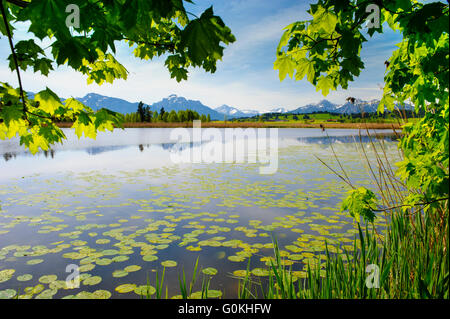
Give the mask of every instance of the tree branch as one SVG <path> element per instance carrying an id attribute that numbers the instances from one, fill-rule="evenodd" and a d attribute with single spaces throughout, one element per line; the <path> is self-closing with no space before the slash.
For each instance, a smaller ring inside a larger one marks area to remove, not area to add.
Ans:
<path id="1" fill-rule="evenodd" d="M 371 208 L 372 211 L 374 211 L 378 212 L 390 210 L 403 207 L 420 206 L 426 206 L 436 202 L 442 201 L 449 200 L 449 197 L 445 197 L 447 198 L 442 198 L 431 200 L 433 201 L 418 203 L 410 205 L 406 204 L 405 205 L 401 205 L 389 207 L 382 209 L 373 209 Z"/>
<path id="2" fill-rule="evenodd" d="M 123 37 L 122 40 L 126 40 L 132 42 L 134 42 L 138 44 L 143 44 L 158 47 L 166 48 L 172 50 L 176 49 L 175 48 L 175 44 L 171 42 L 162 43 L 158 42 L 150 42 L 142 40 L 136 40 Z"/>
<path id="3" fill-rule="evenodd" d="M 20 92 L 21 100 L 22 98 L 23 108 L 23 113 L 25 118 L 27 117 L 26 112 L 27 114 L 27 109 L 24 96 L 22 83 L 19 68 L 17 57 L 14 49 L 14 45 L 13 45 L 11 32 L 9 26 L 6 15 L 6 11 L 3 4 L 3 0 L 1 0 L 0 4 L 0 8 L 3 18 L 4 23 L 8 38 L 10 47 L 12 54 L 14 62 L 18 80 Z"/>
<path id="4" fill-rule="evenodd" d="M 24 8 L 29 5 L 29 2 L 27 2 L 20 0 L 5 0 L 10 3 L 18 6 Z"/>

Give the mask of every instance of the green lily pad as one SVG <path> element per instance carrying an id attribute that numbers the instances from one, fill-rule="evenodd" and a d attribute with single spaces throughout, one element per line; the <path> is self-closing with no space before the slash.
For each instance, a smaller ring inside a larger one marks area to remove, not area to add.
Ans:
<path id="1" fill-rule="evenodd" d="M 83 282 L 84 285 L 91 285 L 89 286 L 95 285 L 101 282 L 102 280 L 103 279 L 99 276 L 91 276 L 93 277 L 86 278 Z"/>
<path id="2" fill-rule="evenodd" d="M 58 290 L 59 289 L 68 289 L 68 287 L 66 281 L 61 280 L 57 280 L 57 281 L 52 282 L 49 284 L 49 288 L 52 289 Z"/>
<path id="3" fill-rule="evenodd" d="M 129 259 L 129 257 L 124 255 L 118 255 L 120 256 L 116 256 L 112 258 L 112 261 L 115 262 L 121 262 L 125 261 Z"/>
<path id="4" fill-rule="evenodd" d="M 161 265 L 165 267 L 173 267 L 177 266 L 177 262 L 176 261 L 169 260 L 161 262 Z"/>
<path id="5" fill-rule="evenodd" d="M 48 284 L 57 280 L 57 276 L 55 275 L 44 275 L 39 278 L 39 282 L 43 283 L 44 284 Z"/>
<path id="6" fill-rule="evenodd" d="M 10 280 L 15 272 L 15 270 L 13 269 L 5 269 L 0 271 L 0 283 Z"/>
<path id="7" fill-rule="evenodd" d="M 244 256 L 240 256 L 232 255 L 233 256 L 228 256 L 228 260 L 232 261 L 233 262 L 240 262 L 245 261 L 246 258 Z"/>
<path id="8" fill-rule="evenodd" d="M 124 270 L 128 272 L 134 272 L 139 270 L 143 267 L 136 265 L 131 265 L 124 268 Z"/>
<path id="9" fill-rule="evenodd" d="M 155 294 L 156 290 L 153 286 L 147 285 L 143 285 L 136 287 L 134 290 L 135 293 L 142 296 L 147 296 Z"/>
<path id="10" fill-rule="evenodd" d="M 36 299 L 52 299 L 53 297 L 57 292 L 57 290 L 55 289 L 48 289 L 44 290 L 39 294 L 34 298 Z"/>
<path id="11" fill-rule="evenodd" d="M 154 255 L 150 254 L 152 255 L 145 255 L 143 256 L 143 260 L 149 262 L 154 261 L 158 259 L 158 256 Z"/>
<path id="12" fill-rule="evenodd" d="M 267 276 L 269 275 L 269 271 L 265 269 L 260 268 L 256 268 L 252 270 L 251 273 L 256 276 Z"/>
<path id="13" fill-rule="evenodd" d="M 119 254 L 119 251 L 113 249 L 109 249 L 107 250 L 101 251 L 102 255 L 108 256 L 111 255 L 115 255 Z"/>
<path id="14" fill-rule="evenodd" d="M 125 276 L 128 275 L 128 272 L 124 270 L 115 270 L 112 274 L 112 276 L 116 278 L 120 278 Z"/>
<path id="15" fill-rule="evenodd" d="M 234 276 L 239 277 L 246 277 L 248 273 L 246 270 L 235 270 L 233 273 Z"/>
<path id="16" fill-rule="evenodd" d="M 116 287 L 115 290 L 116 291 L 120 293 L 127 293 L 133 291 L 138 287 L 134 284 L 123 284 Z"/>
<path id="17" fill-rule="evenodd" d="M 16 279 L 19 281 L 27 281 L 31 280 L 33 276 L 30 274 L 23 274 L 25 275 L 18 276 Z"/>
<path id="18" fill-rule="evenodd" d="M 95 265 L 93 264 L 84 264 L 79 267 L 79 272 L 85 272 L 90 271 L 95 268 Z"/>
<path id="19" fill-rule="evenodd" d="M 99 244 L 106 244 L 110 242 L 110 240 L 108 239 L 100 239 L 96 240 L 96 243 Z"/>
<path id="20" fill-rule="evenodd" d="M 5 289 L 0 291 L 0 299 L 9 299 L 13 298 L 17 294 L 16 290 L 12 289 Z"/>
<path id="21" fill-rule="evenodd" d="M 109 299 L 111 296 L 111 292 L 110 292 L 106 290 L 97 290 L 92 293 L 92 297 L 95 299 Z"/>
<path id="22" fill-rule="evenodd" d="M 86 291 L 82 291 L 80 292 L 76 295 L 75 296 L 76 299 L 93 299 L 94 297 L 93 298 L 93 293 Z"/>
<path id="23" fill-rule="evenodd" d="M 112 260 L 107 258 L 103 258 L 96 260 L 96 264 L 99 265 L 105 266 L 111 264 Z"/>
<path id="24" fill-rule="evenodd" d="M 208 267 L 202 270 L 202 271 L 205 275 L 209 275 L 213 276 L 217 274 L 218 270 L 217 272 L 217 269 L 210 267 Z"/>

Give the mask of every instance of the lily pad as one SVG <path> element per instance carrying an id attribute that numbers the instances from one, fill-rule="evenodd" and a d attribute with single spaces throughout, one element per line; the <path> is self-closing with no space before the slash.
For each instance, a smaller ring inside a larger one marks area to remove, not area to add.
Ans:
<path id="1" fill-rule="evenodd" d="M 0 283 L 10 280 L 15 272 L 15 270 L 13 269 L 5 269 L 0 271 Z"/>
<path id="2" fill-rule="evenodd" d="M 134 272 L 139 270 L 143 267 L 136 265 L 131 265 L 124 268 L 124 270 L 128 272 Z"/>
<path id="3" fill-rule="evenodd" d="M 228 256 L 228 260 L 229 260 L 233 262 L 241 262 L 245 260 L 245 257 L 244 256 L 240 256 L 232 255 L 233 256 Z"/>
<path id="4" fill-rule="evenodd" d="M 133 291 L 138 287 L 134 284 L 123 284 L 116 287 L 115 290 L 116 291 L 120 293 L 127 293 Z"/>
<path id="5" fill-rule="evenodd" d="M 34 298 L 38 299 L 52 299 L 53 297 L 57 292 L 57 290 L 55 289 L 48 289 L 44 290 Z"/>
<path id="6" fill-rule="evenodd" d="M 55 275 L 44 275 L 39 278 L 39 282 L 43 283 L 44 284 L 48 284 L 57 280 L 57 276 Z"/>
<path id="7" fill-rule="evenodd" d="M 79 271 L 82 272 L 86 272 L 91 270 L 95 268 L 95 265 L 93 264 L 83 264 L 85 265 L 81 265 L 79 268 Z"/>
<path id="8" fill-rule="evenodd" d="M 208 267 L 202 270 L 202 271 L 205 275 L 209 275 L 213 276 L 217 274 L 218 270 L 217 272 L 217 269 L 210 267 Z"/>
<path id="9" fill-rule="evenodd" d="M 115 262 L 121 262 L 125 261 L 129 259 L 129 257 L 124 255 L 118 255 L 120 256 L 116 256 L 112 258 L 112 261 Z"/>
<path id="10" fill-rule="evenodd" d="M 105 266 L 111 264 L 112 260 L 107 258 L 103 258 L 96 260 L 96 264 L 99 265 Z"/>
<path id="11" fill-rule="evenodd" d="M 96 240 L 96 243 L 99 244 L 106 244 L 110 242 L 110 240 L 108 239 L 100 239 Z"/>
<path id="12" fill-rule="evenodd" d="M 156 290 L 153 286 L 147 285 L 143 285 L 136 287 L 134 290 L 135 293 L 142 296 L 152 295 L 155 294 Z"/>
<path id="13" fill-rule="evenodd" d="M 25 275 L 18 276 L 16 279 L 19 281 L 27 281 L 31 280 L 33 276 L 30 274 L 23 274 Z"/>
<path id="14" fill-rule="evenodd" d="M 173 267 L 177 266 L 177 262 L 175 261 L 170 260 L 166 260 L 166 261 L 161 262 L 161 265 L 165 267 Z"/>
<path id="15" fill-rule="evenodd" d="M 102 280 L 103 279 L 99 276 L 91 276 L 93 277 L 86 278 L 83 282 L 84 285 L 91 285 L 89 286 L 95 285 L 101 282 Z"/>
<path id="16" fill-rule="evenodd" d="M 235 270 L 233 273 L 234 276 L 241 277 L 246 277 L 248 273 L 246 270 Z"/>
<path id="17" fill-rule="evenodd" d="M 106 290 L 97 290 L 92 293 L 92 297 L 95 299 L 109 299 L 111 296 L 111 292 L 110 292 Z"/>
<path id="18" fill-rule="evenodd" d="M 5 289 L 0 291 L 0 299 L 9 299 L 13 298 L 17 294 L 16 290 L 12 289 Z"/>
<path id="19" fill-rule="evenodd" d="M 112 274 L 112 276 L 116 278 L 120 278 L 128 275 L 128 272 L 124 270 L 115 270 Z"/>
<path id="20" fill-rule="evenodd" d="M 150 254 L 152 255 L 145 255 L 143 256 L 143 260 L 149 262 L 154 261 L 158 259 L 158 256 L 154 255 Z"/>
<path id="21" fill-rule="evenodd" d="M 252 270 L 251 273 L 256 276 L 267 276 L 269 275 L 269 271 L 265 269 L 260 268 L 256 268 Z"/>

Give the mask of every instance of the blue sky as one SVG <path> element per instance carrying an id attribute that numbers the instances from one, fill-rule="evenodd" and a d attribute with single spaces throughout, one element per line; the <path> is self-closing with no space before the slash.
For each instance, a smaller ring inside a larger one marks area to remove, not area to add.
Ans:
<path id="1" fill-rule="evenodd" d="M 265 0 L 197 0 L 195 5 L 186 4 L 188 10 L 197 14 L 212 5 L 216 15 L 220 15 L 236 37 L 236 42 L 227 47 L 222 61 L 218 62 L 217 70 L 214 74 L 206 73 L 200 69 L 191 69 L 188 80 L 179 83 L 172 79 L 164 66 L 164 57 L 150 61 L 142 61 L 133 57 L 128 45 L 120 45 L 116 57 L 127 69 L 130 73 L 127 81 L 117 80 L 112 84 L 88 85 L 84 76 L 65 67 L 60 67 L 47 78 L 31 71 L 25 72 L 22 77 L 26 91 L 39 91 L 47 86 L 63 97 L 80 97 L 90 92 L 121 98 L 134 102 L 140 100 L 150 104 L 174 93 L 189 99 L 198 100 L 212 108 L 225 104 L 242 109 L 254 109 L 262 111 L 278 107 L 293 109 L 306 104 L 318 102 L 324 98 L 336 103 L 344 103 L 346 97 L 351 96 L 364 99 L 380 98 L 385 68 L 384 64 L 401 40 L 400 36 L 389 30 L 381 35 L 376 35 L 365 43 L 361 54 L 366 67 L 357 80 L 351 84 L 347 90 L 332 91 L 326 98 L 305 80 L 297 81 L 287 78 L 283 82 L 279 82 L 278 73 L 272 68 L 275 57 L 275 51 L 284 27 L 295 21 L 308 19 L 309 1 Z M 8 69 L 6 59 L 10 52 L 7 40 L 3 36 L 0 40 L 0 78 L 14 86 L 18 86 L 16 76 Z M 26 27 L 22 25 L 16 35 L 15 41 L 26 38 Z"/>

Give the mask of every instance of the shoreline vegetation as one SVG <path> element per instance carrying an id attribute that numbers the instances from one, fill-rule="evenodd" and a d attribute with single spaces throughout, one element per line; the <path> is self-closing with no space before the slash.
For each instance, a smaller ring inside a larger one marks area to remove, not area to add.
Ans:
<path id="1" fill-rule="evenodd" d="M 397 130 L 401 129 L 401 123 L 333 123 L 335 122 L 327 123 L 314 123 L 292 122 L 234 122 L 214 121 L 212 122 L 202 122 L 201 126 L 205 128 L 313 128 L 336 129 L 390 129 Z M 136 122 L 132 123 L 123 123 L 123 128 L 178 128 L 176 127 L 192 128 L 192 122 L 177 122 L 173 123 L 165 122 Z M 58 128 L 71 128 L 74 123 L 68 122 L 57 123 Z"/>

